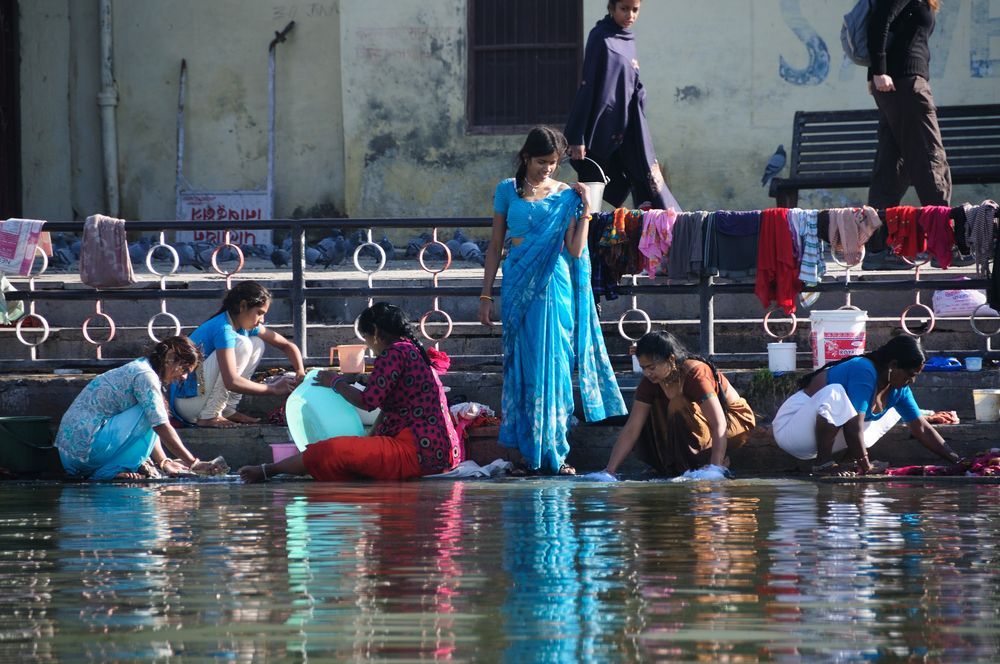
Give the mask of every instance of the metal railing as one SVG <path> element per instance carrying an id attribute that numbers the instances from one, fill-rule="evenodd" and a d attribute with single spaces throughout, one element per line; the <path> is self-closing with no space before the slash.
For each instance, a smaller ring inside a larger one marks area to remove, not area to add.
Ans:
<path id="1" fill-rule="evenodd" d="M 420 333 L 433 344 L 442 341 L 452 335 L 454 320 L 440 305 L 440 297 L 479 297 L 481 286 L 439 286 L 439 278 L 453 265 L 449 246 L 438 240 L 438 228 L 489 228 L 492 219 L 483 217 L 401 218 L 261 220 L 244 222 L 192 221 L 129 221 L 128 231 L 155 233 L 159 240 L 148 249 L 145 262 L 150 272 L 159 279 L 159 288 L 92 290 L 36 290 L 34 281 L 40 273 L 29 275 L 27 289 L 6 293 L 7 301 L 26 301 L 26 315 L 15 325 L 16 338 L 28 348 L 30 357 L 22 360 L 0 360 L 0 370 L 23 370 L 29 366 L 101 366 L 113 362 L 103 357 L 101 347 L 114 340 L 116 323 L 103 309 L 104 301 L 160 301 L 160 310 L 150 318 L 146 326 L 149 337 L 154 340 L 162 318 L 179 334 L 181 323 L 169 310 L 169 302 L 184 300 L 220 300 L 224 292 L 218 288 L 172 289 L 166 279 L 177 272 L 179 261 L 176 250 L 165 242 L 164 232 L 209 230 L 222 234 L 223 242 L 216 245 L 211 255 L 211 268 L 229 284 L 232 278 L 243 273 L 244 258 L 240 247 L 229 242 L 230 231 L 268 229 L 288 232 L 291 242 L 290 278 L 287 287 L 270 288 L 275 298 L 287 300 L 291 308 L 291 334 L 308 362 L 323 361 L 323 357 L 309 353 L 307 301 L 331 298 L 361 298 L 365 299 L 431 297 L 434 306 L 419 318 Z M 784 335 L 772 333 L 769 322 L 776 311 L 768 311 L 758 319 L 717 318 L 714 299 L 719 295 L 754 294 L 753 282 L 720 283 L 714 277 L 704 276 L 696 283 L 672 284 L 642 283 L 632 274 L 618 289 L 619 294 L 629 297 L 631 306 L 614 321 L 601 321 L 630 343 L 638 337 L 627 334 L 625 326 L 640 323 L 646 332 L 654 321 L 638 302 L 639 296 L 697 295 L 699 302 L 699 349 L 702 356 L 717 358 L 759 358 L 763 353 L 717 353 L 716 348 L 716 326 L 721 323 L 762 322 L 764 333 L 778 340 L 793 335 L 797 322 L 792 316 L 790 331 Z M 851 308 L 851 293 L 912 290 L 915 300 L 896 318 L 869 318 L 874 321 L 899 320 L 903 330 L 917 337 L 932 330 L 936 319 L 932 310 L 920 301 L 921 291 L 957 287 L 954 279 L 922 279 L 917 265 L 912 278 L 855 281 L 848 267 L 843 279 L 821 282 L 803 292 L 844 293 L 846 308 Z M 355 247 L 352 259 L 356 269 L 366 277 L 367 284 L 335 287 L 309 285 L 306 276 L 306 233 L 335 230 L 364 232 L 364 242 Z M 96 359 L 68 358 L 39 360 L 36 349 L 48 339 L 50 327 L 36 303 L 93 300 L 96 310 L 81 323 L 82 337 L 96 348 Z M 372 241 L 372 229 L 431 230 L 431 240 L 423 245 L 417 257 L 422 270 L 432 277 L 432 285 L 383 286 L 374 284 L 375 277 L 386 269 L 386 254 L 380 245 Z M 47 222 L 45 231 L 82 233 L 83 222 Z M 428 267 L 425 256 L 429 246 L 439 246 L 444 253 L 444 265 L 439 270 Z M 217 260 L 224 247 L 239 257 L 236 270 L 222 270 Z M 986 339 L 987 355 L 994 354 L 989 339 L 1000 332 L 983 332 L 974 315 L 969 320 L 973 331 Z M 917 316 L 930 322 L 921 331 L 912 330 L 906 318 L 915 308 L 924 313 Z M 172 266 L 167 272 L 157 270 L 153 263 L 156 252 L 168 252 Z M 435 338 L 428 330 L 430 317 L 441 317 L 446 333 Z M 365 268 L 359 259 L 366 248 L 379 257 L 377 268 Z M 975 278 L 960 282 L 963 289 L 980 289 L 989 286 L 987 279 Z M 102 321 L 108 338 L 94 339 L 90 327 Z M 40 327 L 39 338 L 29 338 L 32 332 L 25 324 L 31 319 Z M 499 359 L 499 355 L 473 357 Z"/>

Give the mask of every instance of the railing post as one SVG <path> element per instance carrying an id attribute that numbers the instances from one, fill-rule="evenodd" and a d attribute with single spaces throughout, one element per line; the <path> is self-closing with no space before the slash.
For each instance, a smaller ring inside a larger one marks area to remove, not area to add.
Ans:
<path id="1" fill-rule="evenodd" d="M 292 250 L 291 264 L 292 272 L 291 297 L 291 310 L 294 341 L 298 346 L 304 358 L 308 357 L 307 322 L 304 273 L 305 269 L 305 231 L 303 226 L 296 225 L 291 228 Z"/>
<path id="2" fill-rule="evenodd" d="M 702 356 L 710 360 L 715 353 L 714 334 L 714 277 L 702 275 L 699 281 L 700 319 L 700 351 Z"/>

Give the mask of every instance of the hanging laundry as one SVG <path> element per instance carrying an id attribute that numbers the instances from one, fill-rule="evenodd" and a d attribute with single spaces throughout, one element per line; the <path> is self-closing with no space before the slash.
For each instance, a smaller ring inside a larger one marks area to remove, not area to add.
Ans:
<path id="1" fill-rule="evenodd" d="M 710 213 L 703 211 L 697 211 L 678 214 L 674 225 L 671 249 L 667 257 L 668 277 L 671 282 L 689 281 L 700 278 L 703 268 L 704 224 Z"/>
<path id="2" fill-rule="evenodd" d="M 788 224 L 793 234 L 794 249 L 799 263 L 799 279 L 804 285 L 815 286 L 826 272 L 826 265 L 822 258 L 821 246 L 818 223 L 819 212 L 815 210 L 806 210 L 794 208 L 788 211 Z"/>
<path id="3" fill-rule="evenodd" d="M 757 266 L 755 292 L 766 310 L 773 300 L 786 314 L 794 314 L 796 297 L 801 290 L 801 283 L 798 277 L 799 267 L 794 258 L 791 233 L 788 221 L 788 210 L 784 208 L 770 208 L 761 213 L 757 260 Z"/>
<path id="4" fill-rule="evenodd" d="M 136 283 L 128 253 L 125 220 L 108 217 L 104 215 L 90 215 L 85 222 L 80 258 L 80 274 L 82 282 L 95 288 L 110 288 L 127 286 Z"/>
<path id="5" fill-rule="evenodd" d="M 758 237 L 760 222 L 760 210 L 752 211 L 718 211 L 714 213 L 706 233 L 707 245 L 705 267 L 708 273 L 726 278 L 738 279 L 752 276 L 756 268 Z"/>
<path id="6" fill-rule="evenodd" d="M 828 238 L 833 251 L 839 251 L 843 254 L 845 263 L 852 266 L 860 263 L 864 244 L 882 224 L 875 209 L 868 206 L 861 208 L 837 208 L 829 210 L 829 234 Z"/>
<path id="7" fill-rule="evenodd" d="M 671 208 L 667 210 L 651 209 L 644 214 L 643 221 L 643 229 L 639 244 L 639 248 L 647 260 L 647 273 L 650 278 L 655 277 L 662 262 L 668 254 L 672 241 L 673 230 L 677 217 L 677 212 Z"/>
<path id="8" fill-rule="evenodd" d="M 955 235 L 951 220 L 951 208 L 947 206 L 924 206 L 920 211 L 918 218 L 918 224 L 925 234 L 927 251 L 935 258 L 942 269 L 950 267 L 952 260 L 952 253 L 955 242 Z"/>
<path id="9" fill-rule="evenodd" d="M 30 273 L 41 234 L 41 230 L 45 222 L 41 220 L 12 218 L 0 223 L 0 273 L 17 274 L 21 276 L 26 276 Z"/>
<path id="10" fill-rule="evenodd" d="M 624 263 L 624 274 L 635 275 L 645 272 L 647 262 L 639 247 L 641 240 L 646 212 L 642 210 L 631 210 L 626 218 L 626 259 Z"/>
<path id="11" fill-rule="evenodd" d="M 601 296 L 610 301 L 618 299 L 617 284 L 609 279 L 605 263 L 605 254 L 606 248 L 601 246 L 600 241 L 607 231 L 608 225 L 613 224 L 615 214 L 608 212 L 602 212 L 593 215 L 590 224 L 588 239 L 588 244 L 592 265 L 591 285 L 596 304 L 600 304 Z"/>
<path id="12" fill-rule="evenodd" d="M 887 243 L 897 255 L 914 260 L 918 254 L 926 251 L 926 235 L 923 228 L 918 223 L 920 210 L 912 206 L 897 206 L 885 209 L 885 214 L 887 230 Z"/>
<path id="13" fill-rule="evenodd" d="M 976 258 L 976 269 L 977 275 L 990 278 L 990 258 L 994 251 L 994 243 L 995 221 L 999 205 L 993 200 L 985 200 L 978 207 L 967 204 L 962 206 L 966 220 L 965 231 L 965 237 L 968 249 Z"/>

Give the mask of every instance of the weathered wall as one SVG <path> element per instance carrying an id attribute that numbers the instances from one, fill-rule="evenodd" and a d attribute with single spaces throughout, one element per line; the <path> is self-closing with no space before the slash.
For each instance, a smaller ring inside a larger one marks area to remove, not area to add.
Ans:
<path id="1" fill-rule="evenodd" d="M 366 3 L 294 0 L 117 0 L 114 13 L 116 70 L 121 96 L 118 110 L 122 213 L 131 219 L 174 216 L 175 113 L 180 60 L 188 58 L 186 178 L 198 188 L 244 189 L 262 186 L 266 178 L 267 43 L 292 18 L 298 23 L 288 42 L 278 46 L 276 215 L 343 209 L 353 216 L 487 215 L 495 182 L 512 173 L 511 158 L 523 137 L 466 134 L 466 0 L 380 0 Z M 751 208 L 772 204 L 759 182 L 766 160 L 780 142 L 789 147 L 794 110 L 872 108 L 861 67 L 842 64 L 838 26 L 854 0 L 761 0 L 692 3 L 680 0 L 646 0 L 636 30 L 654 140 L 674 193 L 685 208 Z M 101 201 L 99 125 L 94 97 L 97 87 L 97 0 L 61 0 L 22 1 L 24 211 L 29 215 L 61 219 L 92 212 Z M 939 104 L 1000 102 L 1000 6 L 996 0 L 945 0 L 933 45 L 932 85 Z M 862 200 L 864 191 L 809 193 L 802 202 L 823 205 Z M 604 14 L 605 0 L 585 0 L 585 32 Z M 981 199 L 996 187 L 957 188 L 954 201 Z M 572 179 L 568 166 L 560 176 Z"/>

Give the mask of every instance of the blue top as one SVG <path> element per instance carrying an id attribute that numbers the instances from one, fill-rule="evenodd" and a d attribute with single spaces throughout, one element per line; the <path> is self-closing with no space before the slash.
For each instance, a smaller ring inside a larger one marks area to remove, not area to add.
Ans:
<path id="1" fill-rule="evenodd" d="M 237 335 L 251 337 L 259 335 L 260 328 L 256 327 L 250 330 L 236 330 L 227 312 L 221 312 L 198 327 L 190 336 L 190 340 L 201 349 L 204 358 L 206 359 L 218 349 L 235 348 Z M 188 398 L 197 396 L 197 372 L 191 372 L 185 381 L 171 386 L 171 405 L 175 398 Z"/>
<path id="2" fill-rule="evenodd" d="M 883 410 L 876 414 L 871 411 L 872 403 L 876 387 L 876 371 L 874 363 L 866 357 L 856 357 L 836 365 L 827 370 L 827 384 L 839 384 L 844 387 L 850 401 L 857 412 L 864 413 L 866 420 L 878 420 L 891 408 L 895 408 L 904 422 L 911 422 L 919 417 L 920 413 L 909 386 L 901 388 L 889 387 Z"/>
<path id="3" fill-rule="evenodd" d="M 515 178 L 509 178 L 500 182 L 496 188 L 494 198 L 494 213 L 506 215 L 507 231 L 508 237 L 523 237 L 528 234 L 534 222 L 543 219 L 549 214 L 551 209 L 558 204 L 558 196 L 572 189 L 555 192 L 537 201 L 526 201 L 517 194 Z"/>

